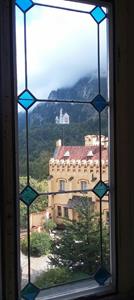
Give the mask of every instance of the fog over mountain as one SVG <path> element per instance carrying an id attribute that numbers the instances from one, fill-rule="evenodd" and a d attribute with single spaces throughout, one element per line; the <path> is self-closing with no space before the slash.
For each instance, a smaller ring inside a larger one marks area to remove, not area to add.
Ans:
<path id="1" fill-rule="evenodd" d="M 62 100 L 80 100 L 80 101 L 84 100 L 90 101 L 96 96 L 98 89 L 98 81 L 97 77 L 92 75 L 87 75 L 89 76 L 86 76 L 77 81 L 72 87 L 64 88 L 60 88 L 51 92 L 48 97 L 49 100 L 57 100 L 55 99 Z M 107 86 L 106 85 L 106 77 L 101 77 L 101 94 L 106 98 L 107 91 L 106 90 Z"/>

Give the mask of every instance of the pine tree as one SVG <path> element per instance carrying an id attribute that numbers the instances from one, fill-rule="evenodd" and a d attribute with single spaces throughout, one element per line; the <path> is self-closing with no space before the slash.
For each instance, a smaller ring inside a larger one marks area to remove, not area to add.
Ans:
<path id="1" fill-rule="evenodd" d="M 82 197 L 80 203 L 75 209 L 77 210 L 79 217 L 79 221 L 65 221 L 65 229 L 63 232 L 62 236 L 58 238 L 53 242 L 52 249 L 51 264 L 57 267 L 66 267 L 72 270 L 77 270 L 91 274 L 95 272 L 100 265 L 100 220 L 98 215 L 94 213 L 93 206 L 91 202 L 87 197 Z M 109 235 L 108 226 L 103 224 L 103 242 L 102 246 L 103 250 L 103 263 L 109 270 Z"/>

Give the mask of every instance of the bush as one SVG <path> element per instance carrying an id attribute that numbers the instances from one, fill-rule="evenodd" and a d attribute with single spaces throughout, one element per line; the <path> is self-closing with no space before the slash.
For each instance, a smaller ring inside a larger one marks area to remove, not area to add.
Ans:
<path id="1" fill-rule="evenodd" d="M 44 232 L 40 233 L 36 232 L 33 232 L 30 236 L 30 256 L 37 257 L 48 254 L 51 248 L 51 240 L 50 236 L 46 233 Z M 27 255 L 28 251 L 28 247 L 27 238 L 25 238 L 25 239 L 21 241 L 21 249 L 23 253 L 23 254 Z"/>
<path id="2" fill-rule="evenodd" d="M 62 284 L 74 281 L 79 281 L 77 280 L 86 279 L 90 277 L 86 274 L 79 272 L 73 272 L 68 269 L 64 267 L 56 267 L 55 269 L 51 269 L 46 272 L 44 272 L 39 276 L 37 277 L 35 282 L 34 283 L 37 287 L 42 288 L 47 288 L 51 287 L 55 285 Z"/>
<path id="3" fill-rule="evenodd" d="M 46 287 L 50 287 L 55 285 L 58 284 L 65 283 L 69 281 L 70 281 L 70 272 L 67 268 L 63 268 L 57 267 L 58 268 L 48 270 L 47 272 L 43 272 L 39 277 L 37 277 L 35 284 L 37 286 L 40 288 Z"/>
<path id="4" fill-rule="evenodd" d="M 54 230 L 56 227 L 57 226 L 56 223 L 52 222 L 54 221 L 50 219 L 48 220 L 44 223 L 44 229 L 48 232 Z"/>

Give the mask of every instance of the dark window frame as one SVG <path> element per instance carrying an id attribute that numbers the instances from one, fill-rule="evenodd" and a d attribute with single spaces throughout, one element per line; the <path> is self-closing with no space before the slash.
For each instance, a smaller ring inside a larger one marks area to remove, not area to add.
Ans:
<path id="1" fill-rule="evenodd" d="M 133 20 L 132 16 L 134 7 L 134 3 L 123 0 L 117 0 L 115 3 L 115 8 L 114 25 L 116 28 L 114 39 L 114 46 L 115 78 L 114 83 L 116 87 L 115 94 L 117 101 L 115 104 L 116 112 L 115 121 L 116 143 L 115 153 L 116 161 L 116 173 L 118 185 L 116 188 L 116 237 L 117 243 L 116 251 L 118 254 L 117 268 L 118 274 L 118 280 L 116 283 L 117 288 L 116 292 L 124 294 L 134 291 L 133 276 L 134 278 L 133 254 L 134 236 L 133 215 L 129 212 L 133 210 L 133 198 L 128 192 L 132 179 L 133 150 L 132 131 L 132 113 L 134 109 L 134 105 L 133 101 L 129 101 L 128 107 L 128 98 L 131 99 L 133 95 L 133 81 L 131 69 L 134 47 L 132 42 Z M 1 194 L 0 211 L 1 220 L 0 223 L 0 253 L 2 257 L 2 263 L 0 269 L 0 295 L 1 299 L 9 299 L 11 300 L 20 299 L 19 292 L 19 287 L 18 276 L 20 271 L 19 266 L 18 233 L 16 225 L 18 223 L 17 212 L 17 203 L 15 200 L 18 196 L 18 192 L 15 187 L 18 185 L 16 173 L 16 149 L 15 134 L 16 130 L 14 126 L 16 118 L 16 109 L 14 103 L 14 99 L 16 99 L 16 87 L 14 83 L 14 78 L 16 78 L 15 63 L 15 54 L 14 7 L 14 0 L 4 0 L 0 2 L 0 70 L 0 112 L 1 116 L 0 121 L 0 152 L 1 156 L 0 173 L 1 178 L 0 185 Z M 129 182 L 122 170 L 122 160 L 123 162 L 123 167 L 129 175 Z M 116 295 L 109 299 L 117 299 Z M 123 110 L 120 116 L 120 106 Z M 107 1 L 107 3 L 114 3 L 114 1 Z M 129 164 L 130 160 L 131 158 L 131 166 Z M 10 247 L 6 246 L 10 244 Z"/>

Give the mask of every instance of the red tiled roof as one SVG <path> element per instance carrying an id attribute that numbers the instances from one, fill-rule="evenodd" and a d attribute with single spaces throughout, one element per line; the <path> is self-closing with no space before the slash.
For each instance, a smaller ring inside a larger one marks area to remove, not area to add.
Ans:
<path id="1" fill-rule="evenodd" d="M 55 150 L 54 157 L 56 159 L 60 159 L 58 160 L 65 159 L 69 159 L 82 160 L 86 160 L 90 159 L 95 160 L 99 160 L 99 146 L 61 146 Z M 102 159 L 104 160 L 108 160 L 108 150 L 106 149 L 102 146 Z M 92 151 L 93 155 L 92 157 L 87 156 L 87 154 L 91 151 Z M 68 157 L 63 155 L 67 152 L 69 152 L 70 155 Z"/>

